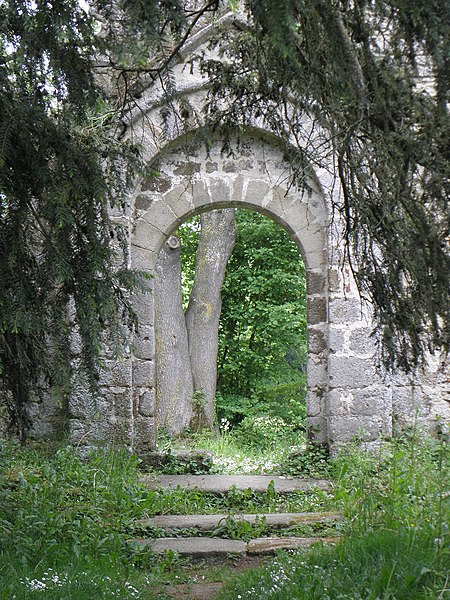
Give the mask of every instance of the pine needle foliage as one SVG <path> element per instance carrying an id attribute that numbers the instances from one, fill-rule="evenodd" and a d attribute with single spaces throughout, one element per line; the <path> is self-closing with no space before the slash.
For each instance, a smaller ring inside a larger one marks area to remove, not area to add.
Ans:
<path id="1" fill-rule="evenodd" d="M 136 148 L 116 142 L 111 134 L 117 125 L 117 115 L 102 97 L 93 77 L 94 36 L 92 20 L 76 0 L 35 1 L 6 0 L 0 4 L 0 376 L 11 424 L 24 440 L 29 424 L 27 409 L 32 391 L 49 384 L 57 398 L 65 397 L 70 387 L 70 328 L 73 324 L 80 332 L 82 364 L 94 390 L 100 361 L 101 335 L 108 327 L 119 348 L 122 323 L 133 324 L 133 316 L 126 292 L 137 283 L 136 275 L 127 270 L 120 243 L 120 232 L 109 216 L 108 207 L 120 208 L 138 161 Z M 73 319 L 68 310 L 69 303 L 74 308 Z"/>
<path id="2" fill-rule="evenodd" d="M 418 366 L 429 351 L 450 349 L 448 292 L 449 288 L 450 256 L 448 251 L 449 217 L 449 106 L 450 50 L 449 39 L 450 5 L 442 0 L 421 1 L 349 0 L 247 0 L 241 4 L 248 17 L 247 25 L 220 32 L 213 43 L 222 54 L 221 60 L 204 60 L 201 67 L 212 83 L 209 103 L 206 108 L 208 124 L 226 137 L 238 127 L 255 124 L 270 129 L 283 140 L 299 184 L 304 180 L 306 165 L 332 167 L 342 192 L 332 209 L 344 218 L 345 258 L 349 261 L 361 293 L 373 303 L 383 358 L 389 369 L 398 366 L 408 372 Z M 320 145 L 311 138 L 304 144 L 304 132 L 312 123 L 312 130 L 322 132 Z"/>

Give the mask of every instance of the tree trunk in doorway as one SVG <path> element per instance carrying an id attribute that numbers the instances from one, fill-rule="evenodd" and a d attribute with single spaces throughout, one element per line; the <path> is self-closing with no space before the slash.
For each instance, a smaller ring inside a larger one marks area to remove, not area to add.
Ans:
<path id="1" fill-rule="evenodd" d="M 222 209 L 202 214 L 200 238 L 196 254 L 195 277 L 186 314 L 186 323 L 188 338 L 191 369 L 194 389 L 193 404 L 193 413 L 194 419 L 192 425 L 195 429 L 212 428 L 214 419 L 217 372 L 218 337 L 219 321 L 221 309 L 221 291 L 227 263 L 232 253 L 236 238 L 235 209 Z"/>
<path id="2" fill-rule="evenodd" d="M 160 251 L 155 271 L 155 286 L 154 291 L 155 313 L 156 373 L 157 384 L 156 391 L 156 410 L 158 427 L 166 429 L 170 435 L 179 435 L 189 427 L 192 419 L 193 380 L 190 362 L 186 324 L 182 306 L 180 249 L 181 245 L 179 238 L 171 236 Z"/>

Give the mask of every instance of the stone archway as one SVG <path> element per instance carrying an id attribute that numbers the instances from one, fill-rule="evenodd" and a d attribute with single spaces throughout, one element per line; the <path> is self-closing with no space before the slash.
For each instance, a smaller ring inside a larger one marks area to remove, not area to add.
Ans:
<path id="1" fill-rule="evenodd" d="M 307 424 L 311 435 L 320 442 L 327 442 L 328 348 L 328 220 L 326 206 L 318 184 L 311 174 L 301 190 L 293 186 L 291 172 L 278 145 L 255 135 L 247 137 L 240 145 L 238 154 L 233 157 L 222 157 L 218 142 L 207 151 L 201 148 L 187 154 L 176 148 L 159 156 L 155 165 L 159 173 L 142 181 L 134 196 L 133 227 L 131 239 L 131 267 L 152 274 L 159 250 L 169 235 L 189 216 L 214 208 L 237 207 L 253 209 L 270 217 L 286 229 L 297 244 L 305 265 L 307 277 L 307 326 L 308 330 L 307 401 Z M 138 451 L 153 447 L 155 443 L 154 313 L 150 294 L 135 297 L 135 308 L 141 324 L 132 355 L 132 383 L 134 434 L 134 445 Z"/>

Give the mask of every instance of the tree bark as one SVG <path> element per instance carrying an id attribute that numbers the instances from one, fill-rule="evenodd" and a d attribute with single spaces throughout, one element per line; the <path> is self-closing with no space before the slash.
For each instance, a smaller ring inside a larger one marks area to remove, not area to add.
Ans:
<path id="1" fill-rule="evenodd" d="M 188 336 L 191 369 L 194 389 L 193 404 L 194 419 L 192 425 L 195 429 L 212 428 L 214 419 L 214 405 L 216 389 L 219 320 L 221 309 L 221 289 L 225 274 L 226 266 L 234 247 L 236 237 L 235 216 L 235 209 L 222 209 L 202 214 L 200 239 L 196 254 L 195 277 L 186 314 L 186 324 Z"/>
<path id="2" fill-rule="evenodd" d="M 154 295 L 155 309 L 156 377 L 157 382 L 156 391 L 156 407 L 157 423 L 159 428 L 165 428 L 170 435 L 179 435 L 189 427 L 193 416 L 192 403 L 194 388 L 189 354 L 188 341 L 185 318 L 182 307 L 180 247 L 180 240 L 175 236 L 171 236 L 160 252 L 156 266 Z"/>

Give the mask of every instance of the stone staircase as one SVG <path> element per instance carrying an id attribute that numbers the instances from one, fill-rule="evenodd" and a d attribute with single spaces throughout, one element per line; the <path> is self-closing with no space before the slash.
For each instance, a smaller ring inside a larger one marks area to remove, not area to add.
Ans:
<path id="1" fill-rule="evenodd" d="M 179 556 L 195 560 L 212 561 L 272 554 L 278 550 L 292 550 L 309 546 L 315 543 L 336 543 L 340 537 L 300 537 L 289 535 L 289 528 L 301 525 L 329 524 L 341 520 L 341 514 L 334 512 L 328 512 L 310 513 L 294 513 L 186 515 L 162 515 L 134 522 L 136 531 L 155 530 L 163 530 L 167 537 L 153 538 L 137 537 L 132 541 L 142 548 L 150 548 L 156 554 L 163 554 L 169 551 L 176 552 Z M 326 480 L 271 476 L 182 475 L 146 475 L 139 480 L 150 489 L 185 490 L 197 489 L 214 495 L 224 495 L 233 490 L 250 490 L 257 494 L 267 494 L 269 489 L 274 493 L 281 494 L 318 489 L 328 491 L 332 490 L 332 484 Z M 251 525 L 263 524 L 273 535 L 266 537 L 258 537 L 244 541 L 240 539 L 226 539 L 215 537 L 215 533 L 225 526 L 230 518 L 236 523 L 247 523 Z"/>

